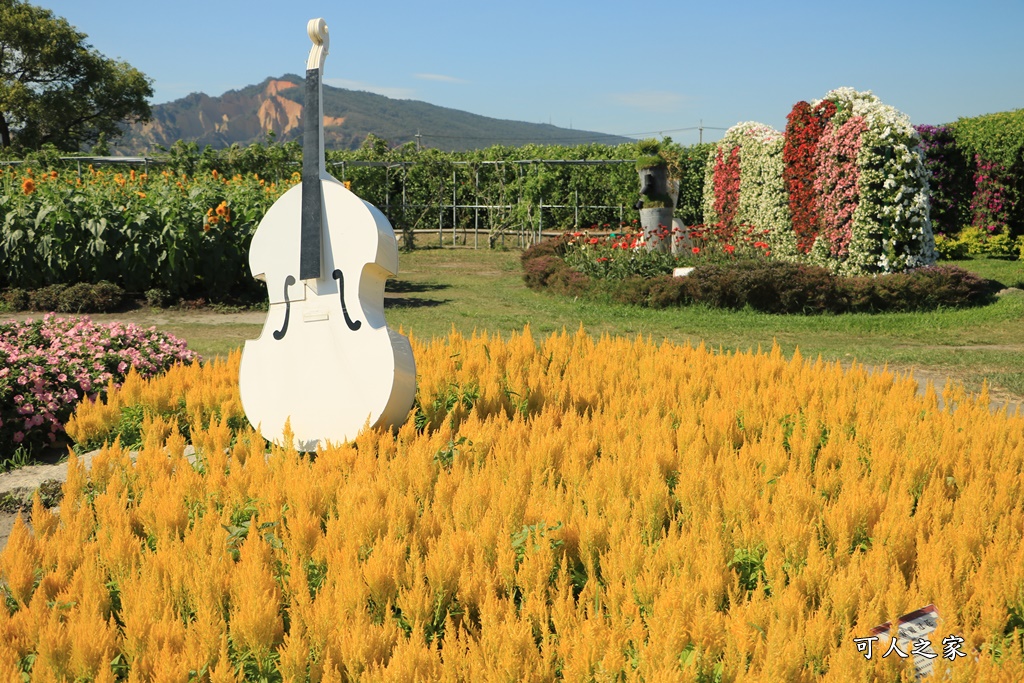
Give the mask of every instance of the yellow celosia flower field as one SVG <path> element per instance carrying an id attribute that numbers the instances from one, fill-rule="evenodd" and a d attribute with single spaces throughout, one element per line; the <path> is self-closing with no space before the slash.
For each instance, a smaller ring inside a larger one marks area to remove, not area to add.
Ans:
<path id="1" fill-rule="evenodd" d="M 353 443 L 308 455 L 266 446 L 253 432 L 228 428 L 241 414 L 237 390 L 238 355 L 200 367 L 178 368 L 151 382 L 132 378 L 104 404 L 84 404 L 67 429 L 80 442 L 103 436 L 127 406 L 145 406 L 144 445 L 135 463 L 118 443 L 104 448 L 87 471 L 72 458 L 59 518 L 36 502 L 31 529 L 19 522 L 0 558 L 7 608 L 0 608 L 0 680 L 171 681 L 913 681 L 910 660 L 882 656 L 887 637 L 869 662 L 853 643 L 874 626 L 931 603 L 942 617 L 930 640 L 938 653 L 946 636 L 962 636 L 964 657 L 935 659 L 936 681 L 1024 681 L 1024 418 L 990 413 L 986 395 L 973 399 L 950 385 L 940 409 L 934 392 L 918 397 L 915 381 L 768 352 L 729 354 L 667 343 L 562 333 L 537 342 L 527 330 L 506 340 L 486 335 L 414 343 L 419 381 L 416 413 L 397 434 L 368 430 Z M 167 415 L 189 416 L 194 463 L 182 455 L 187 442 Z"/>

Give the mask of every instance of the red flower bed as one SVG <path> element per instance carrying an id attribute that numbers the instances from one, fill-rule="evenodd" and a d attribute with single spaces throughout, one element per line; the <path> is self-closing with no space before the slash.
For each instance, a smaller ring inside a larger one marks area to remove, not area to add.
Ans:
<path id="1" fill-rule="evenodd" d="M 794 232 L 797 237 L 797 249 L 804 253 L 809 252 L 814 243 L 821 228 L 821 219 L 818 200 L 815 190 L 816 170 L 815 157 L 819 141 L 827 125 L 836 112 L 835 104 L 826 100 L 813 108 L 806 102 L 798 102 L 788 116 L 783 153 L 784 167 L 783 176 L 789 196 L 789 204 Z"/>
<path id="2" fill-rule="evenodd" d="M 735 220 L 739 205 L 740 185 L 740 147 L 733 147 L 726 159 L 722 149 L 717 150 L 714 171 L 715 211 L 717 215 L 719 224 L 733 230 L 735 229 Z"/>

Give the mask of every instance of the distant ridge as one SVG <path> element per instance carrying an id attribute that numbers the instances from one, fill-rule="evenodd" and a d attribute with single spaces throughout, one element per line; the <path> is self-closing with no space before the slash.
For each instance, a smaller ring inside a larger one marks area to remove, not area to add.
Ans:
<path id="1" fill-rule="evenodd" d="M 518 147 L 530 143 L 573 145 L 596 142 L 613 145 L 628 142 L 629 138 L 594 132 L 562 128 L 552 125 L 496 119 L 413 100 L 397 100 L 373 93 L 336 88 L 325 84 L 323 88 L 323 105 L 325 124 L 325 144 L 328 149 L 356 149 L 371 133 L 395 145 L 415 141 L 416 132 L 422 133 L 422 146 L 452 151 L 482 148 L 498 144 Z M 152 106 L 152 120 L 145 124 L 132 124 L 112 148 L 118 154 L 143 154 L 155 151 L 157 146 L 169 147 L 180 139 L 219 149 L 235 144 L 244 145 L 264 140 L 267 131 L 273 131 L 278 141 L 300 140 L 302 129 L 304 79 L 292 73 L 278 78 L 268 78 L 259 84 L 228 92 L 216 97 L 197 92 L 175 101 Z"/>

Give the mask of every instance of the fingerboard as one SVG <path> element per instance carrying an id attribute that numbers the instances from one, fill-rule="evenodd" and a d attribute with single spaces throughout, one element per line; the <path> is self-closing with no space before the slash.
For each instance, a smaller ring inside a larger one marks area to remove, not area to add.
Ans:
<path id="1" fill-rule="evenodd" d="M 322 205 L 322 190 L 320 180 L 321 157 L 323 153 L 320 147 L 321 110 L 320 105 L 320 69 L 309 69 L 306 73 L 306 91 L 304 119 L 300 251 L 300 265 L 299 272 L 300 280 L 316 279 L 321 277 Z"/>

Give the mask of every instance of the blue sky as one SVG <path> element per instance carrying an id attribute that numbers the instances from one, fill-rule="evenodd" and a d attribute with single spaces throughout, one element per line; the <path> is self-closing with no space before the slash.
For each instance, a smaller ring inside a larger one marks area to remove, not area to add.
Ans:
<path id="1" fill-rule="evenodd" d="M 1024 108 L 1024 0 L 817 2 L 661 1 L 631 4 L 602 1 L 434 2 L 330 2 L 319 0 L 172 0 L 168 2 L 97 0 L 36 0 L 88 35 L 90 44 L 107 56 L 126 60 L 154 80 L 154 103 L 168 102 L 196 91 L 216 95 L 288 73 L 302 73 L 310 44 L 304 30 L 308 18 L 324 16 L 330 29 L 331 49 L 323 75 L 330 84 L 459 109 L 487 116 L 632 136 L 668 135 L 685 145 L 697 141 L 696 127 L 703 121 L 705 141 L 719 138 L 723 129 L 741 121 L 760 121 L 781 130 L 794 102 L 822 97 L 829 90 L 843 85 L 869 91 L 909 115 L 913 123 L 945 124 L 961 117 Z"/>

